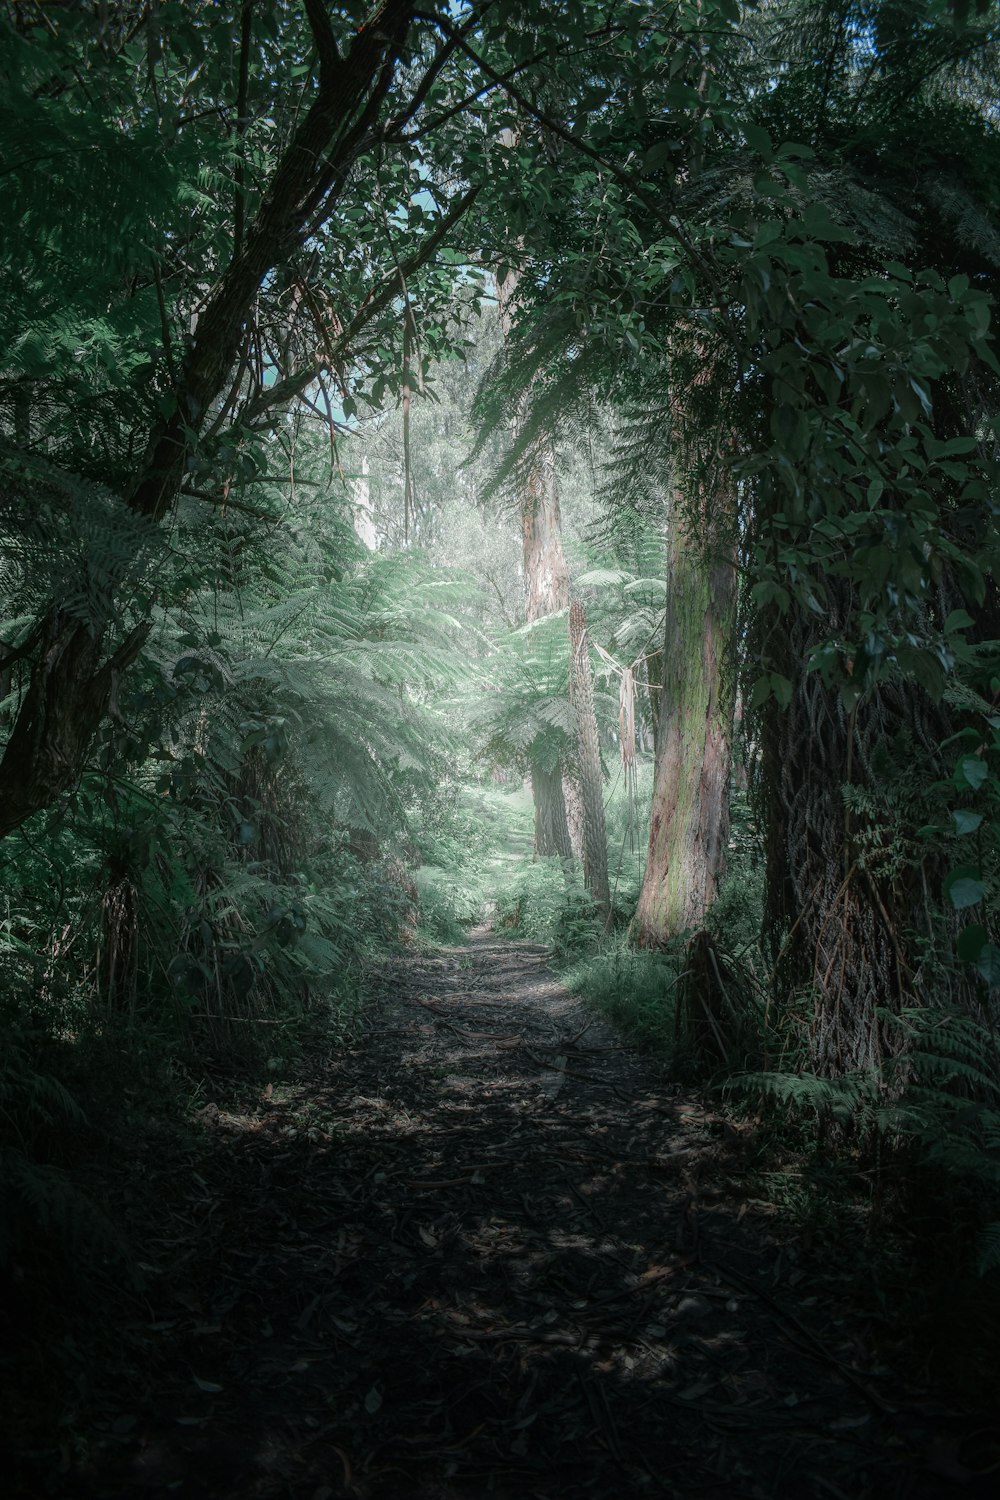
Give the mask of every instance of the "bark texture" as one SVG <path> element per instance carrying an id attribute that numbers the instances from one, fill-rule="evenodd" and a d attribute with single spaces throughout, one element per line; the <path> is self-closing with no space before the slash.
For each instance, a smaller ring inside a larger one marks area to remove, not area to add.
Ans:
<path id="1" fill-rule="evenodd" d="M 707 556 L 703 538 L 692 536 L 679 499 L 675 503 L 669 529 L 667 602 L 657 754 L 647 866 L 635 920 L 635 936 L 642 946 L 659 946 L 685 930 L 700 927 L 716 895 L 718 881 L 724 869 L 729 827 L 729 786 L 733 701 L 731 652 L 735 620 L 735 569 L 727 556 Z"/>
<path id="2" fill-rule="evenodd" d="M 654 756 L 658 753 L 663 680 L 663 647 L 648 654 L 645 663 Z"/>
<path id="3" fill-rule="evenodd" d="M 536 856 L 556 856 L 565 860 L 574 858 L 567 820 L 560 768 L 547 769 L 532 763 L 531 780 L 534 809 L 534 843 Z"/>
<path id="4" fill-rule="evenodd" d="M 569 603 L 569 579 L 562 539 L 560 506 L 555 471 L 555 457 L 551 442 L 543 438 L 536 447 L 521 502 L 521 520 L 526 599 L 526 619 L 530 622 L 566 608 Z"/>
<path id="5" fill-rule="evenodd" d="M 935 704 L 912 682 L 883 683 L 853 714 L 844 709 L 839 693 L 806 667 L 812 647 L 850 617 L 849 602 L 830 593 L 830 614 L 820 622 L 804 616 L 774 622 L 772 653 L 783 643 L 783 670 L 792 683 L 792 700 L 785 710 L 773 705 L 763 724 L 757 795 L 769 834 L 767 853 L 768 921 L 776 962 L 776 993 L 809 995 L 812 1005 L 808 1042 L 812 1067 L 826 1076 L 875 1068 L 902 1049 L 905 1035 L 883 1018 L 921 997 L 915 932 L 930 933 L 927 892 L 940 892 L 944 871 L 940 858 L 924 852 L 921 864 L 902 843 L 897 809 L 885 801 L 884 775 L 878 768 L 880 752 L 896 765 L 901 752 L 893 745 L 904 726 L 913 760 L 928 756 L 927 781 L 939 765 L 938 748 L 955 729 L 945 704 Z M 865 812 L 851 812 L 843 794 L 846 783 L 859 789 Z"/>
<path id="6" fill-rule="evenodd" d="M 582 604 L 575 599 L 570 606 L 569 619 L 571 658 L 570 690 L 577 721 L 578 755 L 584 816 L 583 839 L 584 883 L 600 910 L 606 925 L 610 918 L 610 899 L 607 840 L 603 795 L 603 780 L 595 709 L 586 617 Z"/>
<path id="7" fill-rule="evenodd" d="M 576 766 L 565 765 L 562 770 L 562 789 L 570 841 L 573 858 L 582 863 L 584 847 L 584 813 L 583 796 L 580 779 Z"/>

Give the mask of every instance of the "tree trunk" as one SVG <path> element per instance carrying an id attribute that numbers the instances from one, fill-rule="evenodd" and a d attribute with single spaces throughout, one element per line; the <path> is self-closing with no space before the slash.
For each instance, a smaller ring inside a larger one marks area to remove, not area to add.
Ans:
<path id="1" fill-rule="evenodd" d="M 569 578 L 562 541 L 560 508 L 552 444 L 544 439 L 538 445 L 522 499 L 521 514 L 527 621 L 532 622 L 566 608 L 569 602 Z M 583 847 L 573 839 L 574 823 L 578 831 L 582 821 L 575 814 L 582 801 L 572 769 L 563 763 L 552 774 L 532 769 L 532 783 L 535 796 L 535 856 L 579 857 Z"/>
<path id="2" fill-rule="evenodd" d="M 603 782 L 585 612 L 581 603 L 575 599 L 570 606 L 569 621 L 571 656 L 570 693 L 577 720 L 578 752 L 584 816 L 583 863 L 585 885 L 599 908 L 606 926 L 610 919 L 610 899 L 607 840 L 603 795 Z"/>
<path id="3" fill-rule="evenodd" d="M 846 712 L 837 690 L 806 669 L 812 648 L 854 613 L 831 587 L 828 614 L 821 620 L 803 614 L 777 621 L 771 637 L 785 643 L 779 665 L 792 684 L 791 703 L 783 710 L 772 703 L 762 720 L 761 767 L 757 792 L 767 824 L 767 922 L 775 955 L 776 994 L 808 993 L 813 1003 L 808 1042 L 812 1067 L 825 1076 L 874 1069 L 903 1048 L 904 1032 L 885 1023 L 885 1016 L 920 998 L 919 951 L 912 935 L 928 931 L 927 890 L 939 892 L 944 874 L 940 855 L 928 855 L 923 868 L 887 857 L 887 830 L 898 829 L 899 812 L 877 771 L 880 753 L 897 760 L 900 725 L 913 733 L 911 756 L 930 755 L 955 731 L 945 704 L 934 704 L 918 686 L 904 681 L 883 684 L 853 712 Z M 846 784 L 865 789 L 865 811 L 852 813 L 843 795 Z M 936 758 L 914 775 L 944 774 Z M 935 1004 L 944 1000 L 945 975 L 936 975 Z"/>
<path id="4" fill-rule="evenodd" d="M 530 623 L 569 606 L 569 579 L 562 539 L 560 505 L 556 478 L 554 449 L 550 441 L 543 438 L 536 447 L 521 503 L 521 519 L 526 598 L 526 620 Z"/>
<path id="5" fill-rule="evenodd" d="M 663 650 L 661 648 L 648 654 L 646 660 L 646 674 L 654 757 L 659 751 L 660 712 L 662 699 L 663 677 Z"/>
<path id="6" fill-rule="evenodd" d="M 0 765 L 0 839 L 78 782 L 88 749 L 100 723 L 113 700 L 119 675 L 136 659 L 152 627 L 147 624 L 134 628 L 114 653 L 104 661 L 102 637 L 88 632 L 80 622 L 53 610 L 46 621 L 29 682 Z"/>
<path id="7" fill-rule="evenodd" d="M 534 807 L 534 840 L 536 857 L 554 856 L 571 861 L 573 855 L 559 766 L 549 769 L 532 762 L 531 771 L 531 783 Z"/>
<path id="8" fill-rule="evenodd" d="M 724 865 L 729 825 L 729 785 L 733 700 L 733 670 L 730 658 L 735 622 L 735 569 L 728 557 L 707 557 L 701 538 L 694 538 L 677 496 L 669 528 L 667 601 L 661 698 L 650 837 L 647 864 L 634 927 L 636 939 L 643 946 L 659 946 L 685 930 L 700 927 L 715 896 Z"/>
<path id="9" fill-rule="evenodd" d="M 584 806 L 582 789 L 578 772 L 576 766 L 566 764 L 562 769 L 562 788 L 572 855 L 575 860 L 582 862 L 584 855 Z"/>
<path id="10" fill-rule="evenodd" d="M 350 486 L 353 523 L 355 533 L 367 550 L 373 552 L 378 550 L 378 539 L 371 499 L 371 486 L 367 453 L 363 454 L 361 461 L 361 473 Z"/>
<path id="11" fill-rule="evenodd" d="M 569 606 L 569 578 L 562 538 L 560 509 L 553 444 L 542 437 L 534 447 L 521 498 L 520 512 L 527 623 L 531 623 Z M 569 859 L 579 852 L 573 848 L 572 824 L 568 816 L 563 782 L 575 780 L 571 768 L 564 766 L 551 773 L 532 765 L 532 784 L 535 801 L 535 857 L 554 855 Z M 501 331 L 506 339 L 512 328 L 518 273 L 510 271 L 496 284 Z M 524 418 L 520 412 L 514 420 L 515 438 Z"/>

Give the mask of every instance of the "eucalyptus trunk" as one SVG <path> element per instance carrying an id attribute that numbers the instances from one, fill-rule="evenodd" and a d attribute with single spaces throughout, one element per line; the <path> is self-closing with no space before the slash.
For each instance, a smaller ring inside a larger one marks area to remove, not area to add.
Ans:
<path id="1" fill-rule="evenodd" d="M 674 506 L 668 535 L 668 586 L 651 827 L 647 863 L 634 928 L 635 939 L 643 946 L 660 946 L 684 931 L 702 926 L 724 868 L 729 829 L 729 790 L 734 694 L 732 652 L 736 605 L 735 569 L 729 555 L 708 555 L 703 539 L 694 535 L 678 496 Z"/>
<path id="2" fill-rule="evenodd" d="M 569 577 L 562 537 L 561 513 L 555 469 L 555 453 L 551 441 L 543 436 L 536 441 L 530 453 L 520 501 L 526 620 L 531 623 L 569 607 Z M 550 771 L 533 764 L 531 773 L 535 815 L 535 858 L 555 855 L 564 858 L 580 857 L 580 843 L 574 847 L 573 827 L 580 828 L 580 819 L 567 813 L 567 791 L 573 814 L 581 798 L 571 790 L 575 781 L 572 767 L 562 764 Z M 505 339 L 510 335 L 516 302 L 517 272 L 511 270 L 496 283 L 500 322 Z M 516 440 L 525 415 L 523 409 L 514 419 L 514 435 Z"/>
<path id="3" fill-rule="evenodd" d="M 579 774 L 575 765 L 564 764 L 562 768 L 562 789 L 572 855 L 575 860 L 582 862 L 584 857 L 584 822 L 585 816 L 581 783 Z"/>
<path id="4" fill-rule="evenodd" d="M 654 758 L 659 748 L 660 712 L 662 696 L 663 678 L 663 649 L 661 647 L 647 655 L 645 665 L 650 714 L 650 721 Z"/>
<path id="5" fill-rule="evenodd" d="M 585 612 L 581 603 L 575 599 L 570 606 L 569 623 L 571 654 L 570 692 L 577 723 L 578 754 L 583 811 L 583 855 L 584 883 L 597 905 L 606 924 L 610 919 L 610 899 L 607 839 L 603 795 L 603 781 Z"/>

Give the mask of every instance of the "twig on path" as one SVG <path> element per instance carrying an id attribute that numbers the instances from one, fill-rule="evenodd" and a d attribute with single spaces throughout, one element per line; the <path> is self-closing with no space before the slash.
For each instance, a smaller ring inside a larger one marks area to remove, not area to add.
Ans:
<path id="1" fill-rule="evenodd" d="M 519 1044 L 521 1040 L 520 1036 L 496 1037 L 490 1032 L 476 1032 L 455 1026 L 443 1013 L 439 1008 L 418 997 L 413 997 L 416 1003 L 433 1014 L 461 1040 L 468 1043 L 476 1041 L 493 1041 L 495 1045 L 507 1044 L 513 1046 Z"/>
<path id="2" fill-rule="evenodd" d="M 829 1351 L 820 1339 L 793 1313 L 784 1308 L 762 1288 L 740 1273 L 713 1263 L 711 1269 L 723 1280 L 744 1288 L 771 1308 L 778 1318 L 795 1327 L 803 1336 L 808 1347 L 798 1345 L 804 1352 L 835 1369 L 843 1379 L 856 1388 L 872 1406 L 884 1414 L 895 1415 L 899 1409 L 886 1401 L 859 1376 Z"/>
<path id="3" fill-rule="evenodd" d="M 593 1075 L 580 1072 L 566 1068 L 553 1068 L 553 1064 L 543 1059 L 528 1046 L 524 1044 L 523 1049 L 527 1054 L 538 1066 L 547 1071 L 559 1071 L 566 1076 L 607 1087 L 614 1086 L 610 1080 L 605 1080 Z"/>

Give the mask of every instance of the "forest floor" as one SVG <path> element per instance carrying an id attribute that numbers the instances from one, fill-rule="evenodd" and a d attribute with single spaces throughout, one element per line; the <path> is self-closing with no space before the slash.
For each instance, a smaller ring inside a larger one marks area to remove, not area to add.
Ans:
<path id="1" fill-rule="evenodd" d="M 194 1135 L 138 1133 L 107 1196 L 138 1248 L 148 1286 L 105 1317 L 62 1439 L 62 1463 L 35 1449 L 35 1476 L 6 1494 L 78 1497 L 234 1497 L 238 1500 L 607 1500 L 659 1495 L 718 1500 L 890 1500 L 993 1493 L 964 1467 L 963 1429 L 893 1358 L 875 1354 L 865 1316 L 847 1300 L 848 1271 L 806 1251 L 773 1206 L 753 1195 L 743 1134 L 626 1047 L 552 976 L 541 948 L 476 930 L 464 947 L 410 955 L 390 965 L 363 1044 L 315 1059 L 296 1085 L 200 1110 Z"/>

